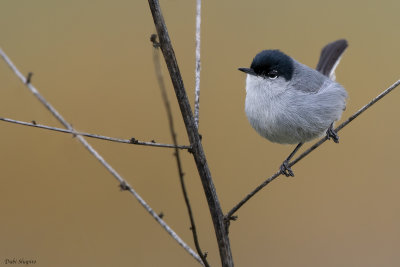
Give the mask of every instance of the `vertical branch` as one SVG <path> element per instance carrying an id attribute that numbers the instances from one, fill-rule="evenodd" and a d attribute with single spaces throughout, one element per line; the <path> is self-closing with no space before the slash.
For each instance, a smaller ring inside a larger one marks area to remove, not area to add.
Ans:
<path id="1" fill-rule="evenodd" d="M 233 260 L 232 258 L 228 233 L 225 227 L 223 214 L 216 192 L 206 158 L 192 112 L 180 72 L 169 36 L 161 11 L 158 0 L 148 0 L 157 32 L 160 42 L 160 46 L 162 50 L 169 72 L 182 115 L 186 128 L 191 147 L 191 151 L 193 155 L 203 187 L 205 193 L 213 223 L 219 249 L 221 261 L 223 267 L 229 267 L 233 266 Z"/>
<path id="2" fill-rule="evenodd" d="M 201 263 L 203 263 L 201 259 L 161 218 L 157 214 L 145 201 L 125 180 L 111 165 L 107 163 L 105 159 L 88 143 L 84 137 L 80 135 L 76 135 L 76 137 L 79 141 L 112 175 L 119 181 L 121 190 L 126 190 L 130 192 L 146 210 L 161 226 L 168 234 L 194 258 Z M 50 112 L 56 119 L 70 131 L 75 133 L 76 131 L 41 94 L 38 91 L 30 82 L 31 74 L 28 75 L 28 79 L 25 78 L 8 57 L 0 48 L 0 55 L 17 76 L 26 86 Z"/>
<path id="3" fill-rule="evenodd" d="M 175 130 L 172 112 L 170 104 L 168 98 L 164 81 L 161 69 L 160 58 L 159 59 L 158 48 L 159 44 L 155 43 L 155 38 L 153 35 L 151 39 L 153 43 L 153 60 L 158 83 L 161 93 L 164 105 L 166 110 L 169 126 L 170 132 L 173 142 L 173 144 L 177 144 L 177 136 Z M 192 232 L 195 246 L 198 253 L 203 262 L 204 266 L 209 267 L 208 260 L 207 262 L 206 256 L 201 250 L 199 242 L 195 223 L 194 218 L 185 184 L 184 178 L 184 174 L 181 161 L 179 148 L 175 147 L 174 155 L 176 160 L 181 187 L 188 212 L 189 217 L 191 226 L 190 228 Z"/>
<path id="4" fill-rule="evenodd" d="M 195 123 L 198 129 L 199 125 L 199 115 L 200 95 L 200 72 L 201 68 L 200 53 L 200 44 L 201 38 L 200 34 L 201 18 L 201 0 L 197 0 L 196 11 L 196 57 L 195 78 L 195 96 L 194 115 Z"/>

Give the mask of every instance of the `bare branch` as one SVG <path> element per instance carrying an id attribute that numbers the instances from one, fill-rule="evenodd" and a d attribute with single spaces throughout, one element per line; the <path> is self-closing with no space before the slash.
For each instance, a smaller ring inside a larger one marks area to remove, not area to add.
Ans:
<path id="1" fill-rule="evenodd" d="M 243 199 L 228 212 L 225 217 L 226 222 L 229 227 L 229 220 L 234 220 L 237 218 L 233 214 L 239 209 L 251 198 L 259 191 L 267 185 L 282 174 L 278 172 L 273 175 L 264 181 L 263 183 L 258 186 Z M 335 131 L 337 132 L 341 130 L 366 110 L 393 90 L 400 84 L 400 79 L 392 85 L 364 106 L 336 128 Z M 326 141 L 327 137 L 321 139 L 309 148 L 298 157 L 292 161 L 289 165 L 290 168 L 297 163 Z"/>
<path id="2" fill-rule="evenodd" d="M 32 123 L 5 118 L 0 117 L 0 121 L 2 121 L 21 125 L 44 129 L 58 132 L 71 134 L 75 136 L 78 135 L 98 139 L 114 142 L 130 144 L 137 145 L 149 146 L 169 148 L 184 149 L 189 149 L 191 146 L 173 145 L 169 144 L 157 143 L 153 141 L 148 142 L 140 141 L 134 138 L 128 139 L 123 139 L 93 134 L 82 132 L 78 132 L 65 129 L 38 124 L 33 121 Z"/>
<path id="3" fill-rule="evenodd" d="M 195 123 L 198 128 L 199 126 L 199 115 L 200 95 L 200 72 L 201 68 L 200 53 L 200 45 L 201 37 L 200 33 L 201 21 L 201 0 L 197 0 L 196 11 L 196 58 L 195 79 L 195 96 L 194 115 Z"/>
<path id="4" fill-rule="evenodd" d="M 162 74 L 160 60 L 158 50 L 158 46 L 155 38 L 151 39 L 153 43 L 153 60 L 156 74 L 164 105 L 166 110 L 169 126 L 171 136 L 174 144 L 177 144 L 177 136 L 174 125 L 173 116 L 165 85 L 163 76 Z M 201 258 L 203 262 L 204 266 L 209 267 L 209 264 L 206 258 L 206 256 L 201 250 L 199 242 L 195 223 L 194 218 L 185 184 L 184 178 L 184 174 L 181 161 L 179 148 L 175 148 L 175 152 L 174 155 L 176 160 L 181 187 L 185 202 L 187 208 L 191 226 L 190 228 L 192 232 L 194 242 L 197 252 Z"/>
<path id="5" fill-rule="evenodd" d="M 167 65 L 175 92 L 180 108 L 190 142 L 192 153 L 201 179 L 213 222 L 216 236 L 218 243 L 221 261 L 223 267 L 232 267 L 233 264 L 228 233 L 225 228 L 224 217 L 222 211 L 216 192 L 206 158 L 203 149 L 197 127 L 195 123 L 192 111 L 186 92 L 174 52 L 159 4 L 158 0 L 148 0 L 159 39 L 164 58 Z"/>
<path id="6" fill-rule="evenodd" d="M 141 197 L 125 180 L 119 173 L 115 171 L 93 147 L 81 136 L 77 134 L 77 138 L 81 143 L 103 166 L 117 179 L 120 184 L 120 188 L 123 190 L 129 191 L 147 211 L 161 226 L 167 233 L 193 257 L 199 262 L 202 263 L 201 258 L 178 236 L 154 211 Z M 71 132 L 76 132 L 73 128 L 58 112 L 38 91 L 31 83 L 29 83 L 4 52 L 0 48 L 0 55 L 17 76 L 26 86 L 38 99 L 51 113 L 62 124 Z"/>

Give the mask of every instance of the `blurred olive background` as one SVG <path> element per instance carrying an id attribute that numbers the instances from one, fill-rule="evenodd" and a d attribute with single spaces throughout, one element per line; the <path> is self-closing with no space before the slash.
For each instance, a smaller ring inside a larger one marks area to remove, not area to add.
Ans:
<path id="1" fill-rule="evenodd" d="M 245 75 L 236 68 L 249 66 L 254 55 L 264 49 L 278 48 L 301 62 L 314 67 L 324 44 L 345 37 L 350 44 L 337 71 L 337 80 L 347 88 L 350 97 L 343 118 L 348 117 L 399 78 L 399 1 L 203 1 L 201 54 L 202 58 L 200 128 L 207 157 L 222 207 L 225 212 L 276 170 L 293 147 L 274 144 L 262 139 L 250 126 L 244 114 Z M 230 226 L 230 237 L 235 266 L 400 266 L 400 177 L 398 169 L 400 142 L 399 109 L 400 93 L 397 89 L 340 132 L 340 144 L 326 143 L 294 167 L 296 178 L 279 178 L 264 189 L 238 212 L 239 219 Z M 116 180 L 70 135 L 0 122 L 0 212 L 0 265 L 5 265 L 5 259 L 37 260 L 36 266 L 199 266 L 145 211 L 129 193 L 120 191 Z M 33 72 L 32 83 L 77 130 L 117 137 L 171 143 L 166 115 L 157 84 L 152 57 L 153 49 L 148 37 L 155 31 L 147 1 L 99 1 L 2 0 L 0 4 L 0 45 L 23 73 Z M 173 156 L 170 149 L 135 146 L 87 139 L 155 210 L 165 214 L 164 219 L 189 244 L 194 247 Z M 194 97 L 195 39 L 195 1 L 172 0 L 160 2 L 191 103 Z M 21 83 L 4 62 L 0 62 L 0 116 L 54 126 L 62 127 Z M 191 154 L 182 152 L 186 180 L 202 246 L 212 266 L 220 266 L 214 231 L 202 187 Z M 174 114 L 180 144 L 189 144 L 165 64 L 161 62 Z"/>

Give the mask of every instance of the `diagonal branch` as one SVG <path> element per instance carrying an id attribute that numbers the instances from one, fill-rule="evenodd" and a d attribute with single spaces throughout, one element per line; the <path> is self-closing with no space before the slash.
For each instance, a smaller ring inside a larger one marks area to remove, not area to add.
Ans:
<path id="1" fill-rule="evenodd" d="M 228 233 L 225 227 L 223 214 L 216 192 L 206 158 L 192 112 L 177 62 L 171 42 L 160 7 L 158 0 L 148 0 L 159 39 L 161 48 L 165 59 L 180 108 L 191 146 L 191 150 L 201 179 L 211 215 L 218 244 L 222 266 L 227 267 L 233 266 L 233 260 L 232 258 Z"/>
<path id="2" fill-rule="evenodd" d="M 77 134 L 77 138 L 81 143 L 103 166 L 119 181 L 121 189 L 129 191 L 138 201 L 154 219 L 158 222 L 165 231 L 194 258 L 201 263 L 200 257 L 177 235 L 157 214 L 144 200 L 125 180 L 119 173 L 115 171 L 93 147 L 81 136 Z M 12 62 L 4 52 L 0 48 L 0 55 L 17 76 L 43 105 L 50 111 L 52 115 L 56 117 L 58 121 L 66 127 L 70 132 L 76 132 L 73 128 L 58 112 L 38 91 L 21 73 Z"/>
<path id="3" fill-rule="evenodd" d="M 278 172 L 273 175 L 267 179 L 261 184 L 258 186 L 243 199 L 228 212 L 225 217 L 226 222 L 229 227 L 229 220 L 235 220 L 237 217 L 232 215 L 239 210 L 244 204 L 258 192 L 272 181 L 282 174 Z M 392 85 L 364 106 L 336 128 L 335 131 L 337 132 L 341 130 L 346 126 L 352 121 L 377 102 L 393 90 L 400 84 L 400 79 Z M 321 145 L 327 140 L 326 136 L 321 139 L 309 148 L 298 157 L 289 164 L 289 168 L 293 166 L 313 151 Z"/>
<path id="4" fill-rule="evenodd" d="M 118 138 L 99 135 L 82 132 L 78 132 L 65 129 L 38 124 L 36 122 L 32 122 L 32 123 L 5 118 L 0 117 L 0 121 L 1 121 L 27 126 L 54 131 L 58 132 L 71 134 L 75 136 L 78 135 L 98 139 L 114 142 L 130 144 L 137 145 L 149 146 L 169 148 L 184 149 L 189 149 L 191 146 L 173 145 L 169 144 L 157 143 L 153 141 L 148 142 L 140 141 L 134 138 L 128 139 L 122 139 Z"/>
<path id="5" fill-rule="evenodd" d="M 369 102 L 369 103 L 364 106 L 345 121 L 338 126 L 335 130 L 337 132 L 341 130 L 346 126 L 352 121 L 377 102 L 393 90 L 398 86 L 400 85 L 400 80 L 398 80 L 388 88 Z M 290 166 L 292 166 L 298 162 L 306 156 L 323 143 L 327 140 L 326 138 L 322 138 L 321 140 L 316 143 L 304 152 L 298 157 L 290 163 Z"/>
<path id="6" fill-rule="evenodd" d="M 153 50 L 153 60 L 158 83 L 166 111 L 169 125 L 170 132 L 174 145 L 178 144 L 177 143 L 177 136 L 174 125 L 173 116 L 165 85 L 164 80 L 162 73 L 158 49 L 159 45 L 155 40 L 155 36 L 152 40 L 154 49 Z M 174 157 L 175 155 L 181 187 L 185 202 L 187 208 L 191 226 L 190 228 L 192 232 L 194 243 L 198 254 L 201 258 L 203 262 L 204 266 L 209 267 L 209 264 L 206 258 L 206 256 L 201 250 L 197 233 L 196 227 L 192 210 L 186 187 L 184 179 L 184 174 L 181 161 L 179 148 L 175 148 Z"/>

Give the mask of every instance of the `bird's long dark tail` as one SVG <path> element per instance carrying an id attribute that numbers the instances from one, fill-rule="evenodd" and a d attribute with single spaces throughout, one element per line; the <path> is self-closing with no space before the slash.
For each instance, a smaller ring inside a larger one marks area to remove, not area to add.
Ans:
<path id="1" fill-rule="evenodd" d="M 338 64 L 343 53 L 348 46 L 348 42 L 344 39 L 339 39 L 341 40 L 338 40 L 328 44 L 322 49 L 319 61 L 317 65 L 316 70 L 329 77 L 334 80 L 335 79 L 334 72 Z"/>

